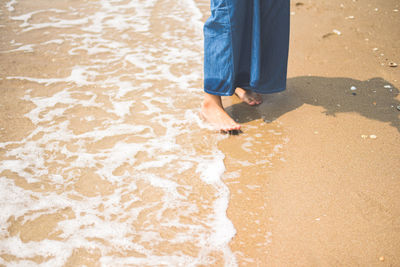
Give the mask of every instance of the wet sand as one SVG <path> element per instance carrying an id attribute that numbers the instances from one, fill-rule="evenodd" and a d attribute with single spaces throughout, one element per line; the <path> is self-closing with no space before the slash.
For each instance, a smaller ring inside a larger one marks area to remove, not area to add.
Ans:
<path id="1" fill-rule="evenodd" d="M 128 19 L 130 9 L 122 9 L 128 1 L 116 3 L 121 9 L 112 11 L 126 20 L 127 25 L 114 23 L 111 16 L 104 17 L 102 34 L 93 29 L 87 30 L 89 22 L 81 19 L 86 16 L 91 19 L 104 10 L 89 1 L 76 1 L 77 11 L 69 13 L 39 13 L 27 21 L 9 18 L 45 8 L 70 9 L 68 1 L 17 2 L 11 5 L 2 4 L 0 69 L 1 109 L 1 208 L 7 212 L 2 214 L 0 264 L 13 266 L 18 264 L 64 266 L 266 266 L 400 266 L 400 115 L 399 106 L 400 68 L 389 66 L 399 62 L 400 4 L 395 1 L 314 1 L 292 2 L 291 41 L 287 90 L 282 93 L 264 96 L 264 103 L 256 108 L 246 106 L 233 97 L 224 99 L 228 112 L 245 127 L 241 136 L 227 136 L 208 130 L 197 118 L 201 98 L 202 38 L 199 29 L 209 13 L 207 0 L 195 3 L 202 14 L 190 13 L 165 1 L 154 1 L 148 26 Z M 53 20 L 61 26 L 24 31 L 23 22 L 38 26 L 59 15 L 69 23 Z M 140 15 L 139 7 L 129 7 Z"/>

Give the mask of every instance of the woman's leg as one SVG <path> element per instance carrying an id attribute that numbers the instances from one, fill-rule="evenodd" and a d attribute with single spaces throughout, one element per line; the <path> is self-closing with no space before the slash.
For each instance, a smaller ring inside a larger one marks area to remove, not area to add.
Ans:
<path id="1" fill-rule="evenodd" d="M 239 130 L 241 127 L 241 125 L 237 124 L 226 112 L 223 107 L 222 103 L 221 96 L 211 94 L 204 92 L 204 98 L 201 109 L 201 113 L 202 117 L 219 130 L 226 131 L 230 131 Z"/>

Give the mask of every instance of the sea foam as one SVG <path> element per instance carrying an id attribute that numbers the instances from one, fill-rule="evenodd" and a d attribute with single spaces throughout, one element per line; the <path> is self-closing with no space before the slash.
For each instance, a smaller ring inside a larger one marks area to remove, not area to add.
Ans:
<path id="1" fill-rule="evenodd" d="M 25 84 L 25 95 L 20 98 L 33 106 L 23 115 L 33 126 L 21 140 L 10 140 L 0 143 L 4 158 L 0 163 L 0 206 L 3 212 L 0 216 L 1 234 L 0 253 L 14 256 L 10 261 L 0 257 L 0 264 L 11 266 L 60 266 L 78 259 L 81 251 L 89 261 L 105 266 L 143 265 L 196 266 L 216 263 L 215 252 L 222 254 L 224 266 L 237 266 L 236 259 L 228 244 L 235 234 L 234 226 L 226 215 L 229 199 L 229 190 L 220 178 L 225 170 L 223 154 L 217 148 L 217 143 L 225 137 L 213 134 L 197 115 L 196 110 L 201 98 L 202 74 L 202 14 L 193 0 L 187 0 L 171 3 L 153 0 L 123 1 L 118 0 L 78 1 L 69 7 L 42 6 L 36 11 L 22 2 L 11 0 L 5 6 L 9 14 L 9 19 L 15 23 L 16 40 L 9 40 L 11 49 L 0 51 L 5 56 L 25 57 L 38 55 L 49 64 L 48 73 L 36 72 L 25 73 L 16 71 L 2 78 L 12 85 Z M 22 38 L 29 35 L 41 40 Z M 39 256 L 43 261 L 34 261 Z"/>

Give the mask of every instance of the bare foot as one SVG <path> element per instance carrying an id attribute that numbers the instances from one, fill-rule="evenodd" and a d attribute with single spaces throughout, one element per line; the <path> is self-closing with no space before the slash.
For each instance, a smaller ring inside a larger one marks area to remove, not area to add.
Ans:
<path id="1" fill-rule="evenodd" d="M 241 125 L 237 124 L 226 112 L 223 107 L 222 102 L 220 96 L 213 95 L 206 93 L 204 99 L 201 109 L 201 116 L 212 125 L 218 129 L 224 132 L 237 131 L 241 128 Z"/>
<path id="2" fill-rule="evenodd" d="M 236 88 L 235 93 L 242 101 L 252 106 L 261 104 L 262 103 L 262 99 L 261 95 L 250 90 L 246 90 L 241 88 Z"/>

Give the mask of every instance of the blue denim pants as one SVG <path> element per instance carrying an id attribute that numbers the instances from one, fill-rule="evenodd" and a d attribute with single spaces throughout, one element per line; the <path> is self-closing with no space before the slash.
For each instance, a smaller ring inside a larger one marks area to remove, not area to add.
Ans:
<path id="1" fill-rule="evenodd" d="M 289 41 L 290 13 L 290 0 L 211 0 L 211 14 L 204 26 L 204 91 L 211 94 L 223 96 L 232 95 L 237 87 L 243 88 L 264 94 L 282 91 L 286 88 L 287 65 Z"/>

